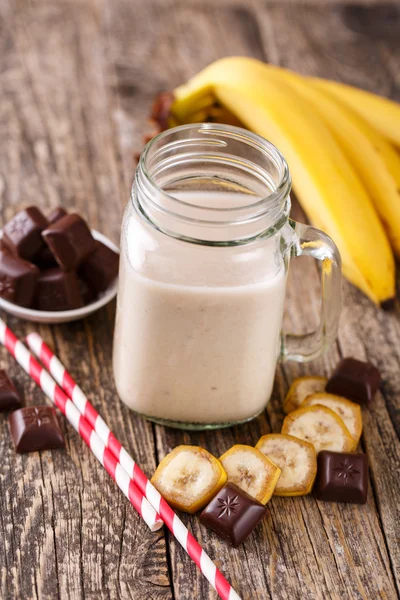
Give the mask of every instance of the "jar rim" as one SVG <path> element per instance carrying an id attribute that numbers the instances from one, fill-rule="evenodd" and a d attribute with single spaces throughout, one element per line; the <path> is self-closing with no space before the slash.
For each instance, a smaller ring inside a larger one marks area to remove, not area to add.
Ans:
<path id="1" fill-rule="evenodd" d="M 162 132 L 149 141 L 142 152 L 136 172 L 136 185 L 132 189 L 132 200 L 138 211 L 153 227 L 170 236 L 184 239 L 197 243 L 205 243 L 205 238 L 183 235 L 172 227 L 160 226 L 157 221 L 159 217 L 173 219 L 175 224 L 180 222 L 190 225 L 222 228 L 234 225 L 239 228 L 255 222 L 264 223 L 262 231 L 258 230 L 257 235 L 247 235 L 233 243 L 247 243 L 255 238 L 268 237 L 280 229 L 287 220 L 290 209 L 290 200 L 291 178 L 286 160 L 277 148 L 269 141 L 254 133 L 239 127 L 215 123 L 196 123 L 175 127 Z M 155 179 L 160 172 L 167 172 L 170 167 L 185 156 L 188 160 L 208 160 L 211 153 L 213 162 L 219 162 L 239 170 L 254 178 L 258 186 L 262 185 L 262 192 L 248 191 L 247 200 L 253 192 L 257 200 L 224 207 L 199 204 L 192 200 L 188 202 L 165 190 Z M 238 143 L 260 154 L 260 161 L 242 158 L 240 154 L 222 152 L 232 144 Z M 198 150 L 199 146 L 208 148 L 199 156 Z M 276 181 L 272 182 L 272 166 Z M 213 245 L 220 241 L 213 236 Z M 270 192 L 263 195 L 263 187 Z M 179 152 L 184 147 L 185 153 Z M 267 161 L 271 167 L 266 167 Z M 226 241 L 220 242 L 225 246 Z"/>
<path id="2" fill-rule="evenodd" d="M 248 130 L 235 126 L 216 123 L 198 123 L 177 126 L 163 131 L 152 138 L 146 145 L 141 154 L 138 167 L 150 185 L 156 188 L 159 193 L 164 195 L 177 204 L 201 210 L 220 212 L 231 212 L 255 208 L 266 202 L 276 201 L 277 202 L 289 194 L 291 186 L 291 179 L 288 165 L 285 158 L 275 145 L 263 137 Z M 249 204 L 227 208 L 215 207 L 207 207 L 193 203 L 189 203 L 167 192 L 155 182 L 148 170 L 147 160 L 152 149 L 159 141 L 172 135 L 178 131 L 189 130 L 198 130 L 209 133 L 228 133 L 235 137 L 239 137 L 257 149 L 264 152 L 268 150 L 269 156 L 275 158 L 275 163 L 281 167 L 281 175 L 280 180 L 275 189 L 268 195 L 258 198 L 256 202 Z"/>

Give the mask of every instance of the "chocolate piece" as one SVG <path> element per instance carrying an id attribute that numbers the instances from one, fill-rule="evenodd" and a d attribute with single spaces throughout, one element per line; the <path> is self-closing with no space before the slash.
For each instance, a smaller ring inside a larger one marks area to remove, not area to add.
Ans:
<path id="1" fill-rule="evenodd" d="M 47 226 L 47 220 L 37 207 L 31 206 L 19 212 L 4 226 L 3 233 L 3 241 L 10 250 L 22 258 L 30 261 L 35 255 L 43 244 L 41 233 Z"/>
<path id="2" fill-rule="evenodd" d="M 368 486 L 368 458 L 366 454 L 343 453 L 324 450 L 319 453 L 318 458 L 318 465 L 317 476 L 314 488 L 315 494 L 319 500 L 339 502 L 349 502 L 359 504 L 365 504 L 367 500 Z"/>
<path id="3" fill-rule="evenodd" d="M 83 300 L 79 288 L 79 283 L 76 274 L 72 271 L 64 271 L 58 267 L 43 271 L 40 275 L 38 280 L 34 304 L 36 309 L 44 311 L 57 311 L 77 309 L 83 306 Z"/>
<path id="4" fill-rule="evenodd" d="M 4 411 L 13 410 L 20 408 L 22 404 L 21 400 L 13 383 L 10 379 L 7 374 L 4 370 L 0 370 L 0 412 Z"/>
<path id="5" fill-rule="evenodd" d="M 169 122 L 171 115 L 171 107 L 175 99 L 174 93 L 170 92 L 160 92 L 155 98 L 151 110 L 151 118 L 158 126 L 159 132 L 166 130 L 170 126 Z"/>
<path id="6" fill-rule="evenodd" d="M 59 266 L 65 270 L 74 269 L 80 265 L 96 248 L 96 243 L 85 221 L 78 214 L 71 214 L 62 218 L 51 225 L 43 231 L 42 236 L 51 250 Z"/>
<path id="7" fill-rule="evenodd" d="M 2 237 L 0 240 L 0 251 L 8 252 L 9 253 L 15 256 L 17 256 L 17 255 L 12 248 L 9 247 L 6 242 Z"/>
<path id="8" fill-rule="evenodd" d="M 396 307 L 396 298 L 392 298 L 382 302 L 380 306 L 381 306 L 382 310 L 389 312 L 394 311 L 394 310 Z"/>
<path id="9" fill-rule="evenodd" d="M 92 303 L 96 298 L 97 294 L 93 287 L 86 281 L 80 278 L 78 278 L 80 294 L 81 294 L 83 302 L 85 306 Z"/>
<path id="10" fill-rule="evenodd" d="M 326 386 L 326 391 L 333 394 L 343 396 L 361 405 L 369 404 L 372 400 L 381 383 L 381 377 L 379 372 L 370 362 L 364 362 L 351 358 L 345 358 L 338 365 Z"/>
<path id="11" fill-rule="evenodd" d="M 55 208 L 47 218 L 49 225 L 54 223 L 64 217 L 68 214 L 66 210 L 62 207 L 60 206 Z"/>
<path id="12" fill-rule="evenodd" d="M 200 521 L 206 526 L 211 529 L 227 542 L 236 547 L 242 543 L 250 534 L 265 515 L 267 511 L 266 507 L 251 496 L 232 483 L 227 483 L 217 494 L 200 515 Z"/>
<path id="13" fill-rule="evenodd" d="M 27 307 L 31 306 L 39 274 L 39 269 L 34 265 L 20 258 L 14 256 L 8 252 L 0 251 L 0 297 L 21 306 Z"/>
<path id="14" fill-rule="evenodd" d="M 58 423 L 54 408 L 47 406 L 35 406 L 22 408 L 11 413 L 9 417 L 9 424 L 16 451 L 20 453 L 30 452 L 55 448 L 61 448 L 65 446 L 64 438 Z"/>
<path id="15" fill-rule="evenodd" d="M 106 290 L 110 284 L 116 277 L 118 273 L 119 259 L 119 255 L 108 247 L 102 243 L 97 241 L 95 250 L 82 264 L 79 270 L 79 275 L 85 280 L 98 292 L 102 292 Z"/>
<path id="16" fill-rule="evenodd" d="M 33 261 L 36 266 L 41 270 L 57 267 L 58 265 L 49 247 L 44 245 L 38 252 L 35 257 Z"/>

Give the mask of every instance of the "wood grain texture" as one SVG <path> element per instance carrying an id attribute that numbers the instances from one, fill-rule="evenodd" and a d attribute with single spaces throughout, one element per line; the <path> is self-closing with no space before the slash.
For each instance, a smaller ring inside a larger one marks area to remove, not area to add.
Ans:
<path id="1" fill-rule="evenodd" d="M 70 0 L 0 1 L 0 209 L 3 222 L 23 205 L 38 202 L 45 210 L 59 203 L 83 212 L 92 225 L 117 241 L 122 212 L 127 200 L 134 170 L 133 153 L 139 150 L 151 99 L 156 92 L 176 86 L 215 58 L 232 54 L 246 54 L 309 73 L 347 81 L 400 100 L 400 11 L 397 2 L 319 2 L 219 0 L 151 0 Z M 377 310 L 356 290 L 345 282 L 343 312 L 338 342 L 326 356 L 306 366 L 290 363 L 278 367 L 274 393 L 265 413 L 249 425 L 211 433 L 178 432 L 151 425 L 128 411 L 117 398 L 112 378 L 111 355 L 114 309 L 113 304 L 82 323 L 38 329 L 89 394 L 95 406 L 149 475 L 165 453 L 180 443 L 201 444 L 218 456 L 234 443 L 255 443 L 262 434 L 280 429 L 283 416 L 280 404 L 292 379 L 301 374 L 329 374 L 339 358 L 348 354 L 372 360 L 383 371 L 384 383 L 371 411 L 365 413 L 361 448 L 370 456 L 371 486 L 368 504 L 362 507 L 318 502 L 312 497 L 292 499 L 272 498 L 267 519 L 241 548 L 231 549 L 198 524 L 196 516 L 182 518 L 245 599 L 396 599 L 400 591 L 399 516 L 400 428 L 400 323 L 398 310 L 390 314 Z M 0 415 L 0 597 L 5 600 L 31 598 L 169 600 L 215 599 L 214 592 L 168 533 L 151 534 L 69 425 L 62 422 L 68 450 L 21 456 L 14 455 L 5 417 Z M 298 332 L 313 329 L 318 309 L 319 285 L 317 270 L 312 261 L 300 259 L 292 265 L 284 327 Z M 0 352 L 0 366 L 8 368 L 29 405 L 43 402 L 43 396 L 4 352 Z M 10 318 L 8 322 L 22 337 L 34 327 Z M 295 202 L 292 216 L 303 221 L 306 217 Z"/>

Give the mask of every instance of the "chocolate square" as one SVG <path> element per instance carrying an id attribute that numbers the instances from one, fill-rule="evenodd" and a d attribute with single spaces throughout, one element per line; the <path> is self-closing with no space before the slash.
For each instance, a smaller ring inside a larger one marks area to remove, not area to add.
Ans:
<path id="1" fill-rule="evenodd" d="M 79 275 L 85 280 L 99 293 L 105 291 L 111 283 L 117 276 L 119 263 L 119 255 L 101 242 L 97 241 L 95 250 L 82 264 L 79 270 Z"/>
<path id="2" fill-rule="evenodd" d="M 17 391 L 13 383 L 4 370 L 0 370 L 0 412 L 5 411 L 14 410 L 21 407 L 22 403 Z"/>
<path id="3" fill-rule="evenodd" d="M 367 404 L 371 403 L 375 394 L 379 388 L 381 381 L 381 375 L 374 365 L 368 362 L 364 362 L 351 358 L 345 358 L 339 363 L 327 384 L 326 389 L 327 392 L 345 397 L 361 405 Z"/>
<path id="4" fill-rule="evenodd" d="M 97 297 L 97 293 L 95 289 L 86 281 L 81 278 L 78 278 L 79 288 L 80 294 L 81 294 L 84 305 L 86 306 L 90 304 L 95 301 Z"/>
<path id="5" fill-rule="evenodd" d="M 318 454 L 318 465 L 317 476 L 314 488 L 315 495 L 320 500 L 338 502 L 347 502 L 359 504 L 365 504 L 367 500 L 368 486 L 368 458 L 366 454 L 343 453 L 323 450 Z"/>
<path id="6" fill-rule="evenodd" d="M 200 515 L 200 521 L 206 526 L 214 531 L 223 539 L 236 547 L 246 540 L 250 534 L 266 514 L 267 510 L 264 505 L 232 483 L 227 483 L 217 494 Z"/>
<path id="7" fill-rule="evenodd" d="M 26 260 L 32 260 L 37 252 L 43 244 L 41 233 L 47 226 L 47 220 L 37 207 L 31 206 L 19 212 L 9 221 L 5 225 L 3 231 L 3 240 L 6 246 L 14 253 Z"/>
<path id="8" fill-rule="evenodd" d="M 58 265 L 49 247 L 44 244 L 36 254 L 32 262 L 41 270 L 57 267 Z"/>
<path id="9" fill-rule="evenodd" d="M 0 240 L 0 251 L 8 252 L 9 253 L 15 256 L 17 256 L 17 255 L 13 249 L 9 247 L 3 237 Z"/>
<path id="10" fill-rule="evenodd" d="M 9 415 L 9 424 L 16 451 L 20 453 L 30 452 L 55 448 L 61 448 L 65 446 L 64 438 L 58 423 L 56 413 L 53 407 L 46 406 L 20 408 Z"/>
<path id="11" fill-rule="evenodd" d="M 5 299 L 20 306 L 29 307 L 31 306 L 36 287 L 37 282 L 39 275 L 39 269 L 34 265 L 20 258 L 14 256 L 8 252 L 0 251 L 0 297 Z"/>
<path id="12" fill-rule="evenodd" d="M 38 280 L 35 298 L 35 309 L 45 311 L 57 311 L 77 309 L 83 306 L 83 300 L 80 292 L 78 279 L 74 271 L 64 271 L 58 267 L 41 272 Z"/>
<path id="13" fill-rule="evenodd" d="M 47 218 L 49 225 L 54 223 L 64 217 L 68 214 L 66 210 L 62 207 L 60 206 L 55 208 Z"/>
<path id="14" fill-rule="evenodd" d="M 45 229 L 42 233 L 43 238 L 52 252 L 57 262 L 62 269 L 67 270 L 77 268 L 96 248 L 96 243 L 85 221 L 78 214 L 70 214 L 57 221 Z"/>

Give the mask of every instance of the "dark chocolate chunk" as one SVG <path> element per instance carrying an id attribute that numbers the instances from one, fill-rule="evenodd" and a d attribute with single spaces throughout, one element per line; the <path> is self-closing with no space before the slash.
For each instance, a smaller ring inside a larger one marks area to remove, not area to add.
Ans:
<path id="1" fill-rule="evenodd" d="M 20 408 L 22 404 L 21 400 L 13 383 L 10 379 L 7 374 L 4 370 L 0 370 L 0 412 L 4 411 L 13 410 Z"/>
<path id="2" fill-rule="evenodd" d="M 47 226 L 47 220 L 37 207 L 31 206 L 19 212 L 4 226 L 3 233 L 3 241 L 10 250 L 22 258 L 30 261 L 35 255 L 43 244 L 41 233 Z"/>
<path id="3" fill-rule="evenodd" d="M 58 205 L 51 213 L 47 218 L 49 225 L 54 223 L 64 217 L 68 214 L 66 210 L 62 207 Z"/>
<path id="4" fill-rule="evenodd" d="M 42 234 L 44 239 L 51 250 L 57 262 L 61 268 L 65 270 L 74 269 L 80 265 L 96 248 L 96 243 L 85 221 L 78 214 L 73 214 L 63 217 L 45 229 Z"/>
<path id="5" fill-rule="evenodd" d="M 74 271 L 64 271 L 58 267 L 41 272 L 38 280 L 34 304 L 36 309 L 44 311 L 55 311 L 70 310 L 82 307 L 84 303 L 80 292 L 78 279 Z"/>
<path id="6" fill-rule="evenodd" d="M 379 388 L 381 381 L 381 377 L 379 371 L 370 362 L 364 362 L 351 358 L 345 358 L 339 363 L 327 384 L 326 389 L 327 392 L 345 397 L 361 405 L 370 403 Z"/>
<path id="7" fill-rule="evenodd" d="M 158 126 L 159 131 L 156 132 L 158 133 L 167 129 L 168 130 L 171 113 L 171 107 L 175 99 L 174 93 L 168 91 L 159 93 L 155 98 L 151 110 L 151 118 Z"/>
<path id="8" fill-rule="evenodd" d="M 381 305 L 380 305 L 383 310 L 389 312 L 394 311 L 394 310 L 396 307 L 396 298 L 392 298 L 382 302 Z"/>
<path id="9" fill-rule="evenodd" d="M 39 269 L 34 265 L 20 258 L 14 256 L 8 252 L 0 251 L 0 297 L 18 305 L 26 307 L 30 307 L 33 299 L 39 275 Z"/>
<path id="10" fill-rule="evenodd" d="M 338 502 L 349 502 L 359 504 L 365 504 L 367 500 L 368 486 L 368 459 L 366 454 L 343 453 L 324 450 L 318 454 L 318 465 L 317 476 L 314 488 L 316 497 L 320 500 Z"/>
<path id="11" fill-rule="evenodd" d="M 9 415 L 9 424 L 16 451 L 20 453 L 30 452 L 55 448 L 61 448 L 65 446 L 64 438 L 58 423 L 56 413 L 53 407 L 46 406 L 20 408 Z"/>
<path id="12" fill-rule="evenodd" d="M 79 275 L 91 285 L 97 292 L 101 292 L 105 291 L 118 274 L 119 258 L 118 254 L 102 243 L 97 241 L 95 250 L 82 264 L 79 270 Z"/>
<path id="13" fill-rule="evenodd" d="M 97 297 L 97 294 L 93 287 L 86 281 L 80 278 L 78 278 L 79 284 L 79 289 L 85 306 L 92 303 Z"/>
<path id="14" fill-rule="evenodd" d="M 13 249 L 8 246 L 6 241 L 2 238 L 0 240 L 0 251 L 8 252 L 9 253 L 15 256 L 17 256 L 17 255 Z"/>
<path id="15" fill-rule="evenodd" d="M 267 511 L 266 507 L 233 483 L 227 483 L 201 513 L 200 520 L 204 525 L 211 529 L 227 542 L 236 547 L 246 540 L 250 534 L 265 515 Z"/>
<path id="16" fill-rule="evenodd" d="M 44 244 L 35 256 L 33 263 L 41 270 L 57 267 L 58 265 L 49 247 Z"/>

